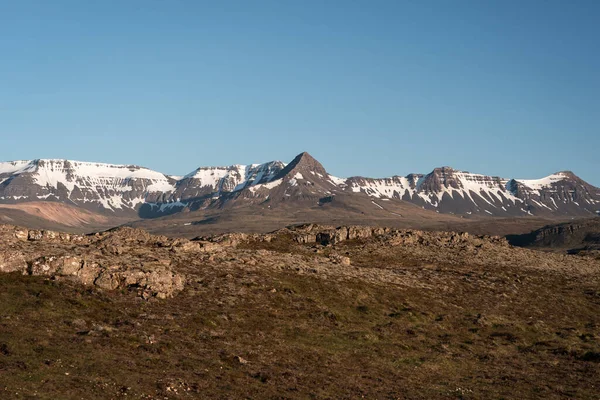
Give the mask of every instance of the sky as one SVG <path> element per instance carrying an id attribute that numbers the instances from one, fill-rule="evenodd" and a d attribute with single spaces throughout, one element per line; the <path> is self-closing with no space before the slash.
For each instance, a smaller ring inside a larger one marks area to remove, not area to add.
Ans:
<path id="1" fill-rule="evenodd" d="M 426 173 L 439 165 L 510 178 L 535 178 L 570 169 L 589 182 L 600 187 L 600 1 L 470 0 L 366 1 L 302 0 L 253 1 L 151 0 L 55 1 L 0 0 L 0 160 L 56 158 L 140 165 L 169 174 L 185 174 L 200 166 L 242 164 L 280 160 L 288 162 L 298 153 L 308 150 L 332 175 L 381 177 L 415 172 Z"/>

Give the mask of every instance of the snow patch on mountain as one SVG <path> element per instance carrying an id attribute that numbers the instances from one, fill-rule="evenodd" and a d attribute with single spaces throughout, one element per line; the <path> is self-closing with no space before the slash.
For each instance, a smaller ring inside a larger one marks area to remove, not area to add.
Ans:
<path id="1" fill-rule="evenodd" d="M 341 178 L 336 177 L 332 175 L 328 175 L 328 177 L 331 183 L 338 186 L 345 186 L 346 184 L 347 179 Z"/>
<path id="2" fill-rule="evenodd" d="M 230 175 L 233 171 L 238 172 L 238 166 L 233 166 L 228 168 L 226 167 L 202 167 L 184 176 L 184 179 L 194 179 L 198 180 L 200 186 L 210 186 L 216 189 L 218 181 Z"/>
<path id="3" fill-rule="evenodd" d="M 204 187 L 209 187 L 217 194 L 225 192 L 233 192 L 241 190 L 247 187 L 269 182 L 285 167 L 285 164 L 280 162 L 270 162 L 268 163 L 260 164 L 242 165 L 238 164 L 227 167 L 202 167 L 185 176 L 181 181 L 193 179 L 195 186 Z"/>
<path id="4" fill-rule="evenodd" d="M 550 187 L 555 183 L 564 180 L 569 176 L 563 173 L 556 173 L 558 174 L 553 174 L 544 178 L 535 180 L 515 179 L 515 181 L 529 188 L 530 189 L 539 193 L 540 190 Z"/>
<path id="5" fill-rule="evenodd" d="M 0 162 L 0 175 L 5 174 L 17 174 L 30 171 L 30 170 L 35 169 L 35 165 L 32 164 L 32 161 L 13 161 L 11 162 Z"/>
<path id="6" fill-rule="evenodd" d="M 463 203 L 462 207 L 470 207 L 476 209 L 484 203 L 494 208 L 504 207 L 507 201 L 515 205 L 524 201 L 507 189 L 508 180 L 504 179 L 466 172 L 444 167 L 435 170 L 427 175 L 412 174 L 405 177 L 395 176 L 390 178 L 374 179 L 357 177 L 348 179 L 349 189 L 355 193 L 361 192 L 371 197 L 382 199 L 382 198 L 399 199 L 420 203 L 432 208 L 437 209 L 448 202 Z M 472 206 L 465 205 L 466 202 Z"/>
<path id="7" fill-rule="evenodd" d="M 366 179 L 362 182 L 353 181 L 350 185 L 351 190 L 356 193 L 363 192 L 372 197 L 380 198 L 384 197 L 391 198 L 401 198 L 404 193 L 408 190 L 412 195 L 415 191 L 410 185 L 407 178 L 403 177 L 391 177 L 393 178 L 373 179 Z"/>
<path id="8" fill-rule="evenodd" d="M 283 180 L 281 177 L 280 179 L 278 179 L 268 183 L 255 185 L 249 188 L 249 190 L 253 193 L 260 189 L 272 189 L 282 184 Z"/>

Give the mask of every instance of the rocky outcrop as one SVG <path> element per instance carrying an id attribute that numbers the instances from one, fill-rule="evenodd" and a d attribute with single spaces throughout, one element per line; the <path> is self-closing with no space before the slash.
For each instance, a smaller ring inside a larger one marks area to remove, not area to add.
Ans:
<path id="1" fill-rule="evenodd" d="M 391 232 L 391 228 L 359 226 L 341 226 L 336 228 L 312 224 L 293 226 L 288 228 L 297 243 L 305 244 L 310 243 L 318 243 L 324 245 L 335 244 L 347 240 L 364 239 L 385 234 Z"/>
<path id="2" fill-rule="evenodd" d="M 142 230 L 127 228 L 123 228 L 91 235 L 76 235 L 50 231 L 30 230 L 8 226 L 0 226 L 0 272 L 19 272 L 26 275 L 43 276 L 53 279 L 68 279 L 81 284 L 93 286 L 106 290 L 124 289 L 136 291 L 140 296 L 147 299 L 152 297 L 163 298 L 173 296 L 184 288 L 185 279 L 183 275 L 174 271 L 169 258 L 161 259 L 155 257 L 154 248 L 162 248 L 166 251 L 174 246 L 185 246 L 191 242 L 158 236 L 153 236 Z"/>
<path id="3" fill-rule="evenodd" d="M 510 235 L 508 238 L 509 242 L 517 246 L 537 248 L 544 248 L 560 250 L 600 250 L 600 218 L 592 218 L 559 224 L 546 226 L 527 234 L 517 235 Z"/>
<path id="4" fill-rule="evenodd" d="M 122 265 L 116 265 L 106 266 L 92 260 L 86 260 L 76 256 L 44 256 L 29 263 L 23 272 L 35 276 L 45 276 L 53 278 L 68 277 L 85 285 L 94 285 L 105 290 L 113 290 L 121 288 L 137 290 L 139 295 L 145 298 L 155 297 L 166 298 L 183 289 L 184 285 L 184 278 L 163 265 L 157 264 L 145 264 L 139 267 L 130 267 Z"/>
<path id="5" fill-rule="evenodd" d="M 164 298 L 172 296 L 176 292 L 183 290 L 184 284 L 184 280 L 182 276 L 161 265 L 145 265 L 141 268 L 130 268 L 118 266 L 102 269 L 100 273 L 94 280 L 95 285 L 105 289 L 112 290 L 119 288 L 137 289 L 139 295 L 145 298 L 153 297 Z"/>
<path id="6" fill-rule="evenodd" d="M 323 268 L 329 271 L 344 267 L 346 276 L 357 267 L 365 266 L 364 261 L 372 253 L 388 257 L 392 264 L 401 257 L 419 264 L 424 263 L 490 265 L 523 265 L 527 267 L 551 264 L 557 268 L 573 267 L 562 259 L 510 246 L 505 237 L 481 236 L 455 232 L 435 232 L 363 226 L 329 226 L 313 224 L 304 224 L 290 227 L 267 234 L 230 233 L 196 238 L 192 240 L 152 235 L 140 229 L 121 228 L 89 235 L 76 235 L 50 231 L 29 230 L 8 226 L 0 226 L 0 272 L 13 272 L 75 282 L 105 290 L 131 290 L 146 299 L 153 297 L 164 298 L 173 296 L 185 288 L 185 274 L 194 273 L 205 263 L 241 264 L 248 268 L 278 267 L 287 263 L 297 271 L 312 272 Z M 569 227 L 557 231 L 577 232 L 581 228 Z M 595 252 L 587 251 L 582 256 L 596 257 Z M 281 254 L 287 254 L 285 263 L 281 264 Z"/>
<path id="7" fill-rule="evenodd" d="M 402 230 L 378 227 L 358 226 L 342 226 L 335 228 L 311 224 L 289 227 L 289 232 L 293 235 L 294 241 L 300 244 L 309 244 L 314 243 L 326 246 L 338 244 L 347 241 L 374 238 L 379 238 L 389 245 L 410 245 L 417 244 L 435 246 L 449 246 L 463 244 L 478 246 L 486 244 L 508 246 L 506 238 L 495 236 L 476 236 L 463 232 L 433 232 L 414 230 Z"/>

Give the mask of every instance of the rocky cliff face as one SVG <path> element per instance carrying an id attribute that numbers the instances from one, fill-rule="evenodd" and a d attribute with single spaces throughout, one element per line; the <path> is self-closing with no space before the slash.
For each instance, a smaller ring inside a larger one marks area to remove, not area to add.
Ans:
<path id="1" fill-rule="evenodd" d="M 214 197 L 218 197 L 226 193 L 238 191 L 250 186 L 262 184 L 272 181 L 284 168 L 285 164 L 279 161 L 275 161 L 263 164 L 245 165 L 236 165 L 228 167 L 201 167 L 192 173 L 187 175 L 181 180 L 177 182 L 177 189 L 174 194 L 175 197 L 182 200 L 193 200 L 207 196 Z"/>
<path id="2" fill-rule="evenodd" d="M 582 215 L 598 213 L 600 209 L 600 190 L 584 181 L 569 171 L 563 171 L 538 180 L 518 180 L 512 179 L 507 184 L 507 189 L 516 197 L 523 200 L 526 203 L 530 210 L 538 214 L 558 213 L 566 215 Z"/>
<path id="3" fill-rule="evenodd" d="M 0 201 L 7 203 L 15 203 L 25 201 L 58 201 L 77 205 L 95 211 L 106 211 L 121 213 L 134 210 L 146 202 L 164 202 L 174 189 L 175 180 L 161 173 L 137 166 L 116 165 L 59 160 L 35 160 L 26 162 L 0 163 Z"/>
<path id="4" fill-rule="evenodd" d="M 541 216 L 594 216 L 600 209 L 600 189 L 588 184 L 570 172 L 560 172 L 538 180 L 507 179 L 455 170 L 449 167 L 441 167 L 424 176 L 412 174 L 406 177 L 395 177 L 387 179 L 353 178 L 348 179 L 348 187 L 354 192 L 361 192 L 373 197 L 382 198 L 395 198 L 411 202 L 420 206 L 440 212 L 463 215 L 516 216 L 536 215 Z"/>
<path id="5" fill-rule="evenodd" d="M 519 235 L 512 235 L 508 237 L 512 244 L 524 247 L 539 248 L 561 251 L 569 250 L 573 252 L 585 250 L 600 250 L 600 218 L 587 219 L 547 226 L 527 234 Z"/>

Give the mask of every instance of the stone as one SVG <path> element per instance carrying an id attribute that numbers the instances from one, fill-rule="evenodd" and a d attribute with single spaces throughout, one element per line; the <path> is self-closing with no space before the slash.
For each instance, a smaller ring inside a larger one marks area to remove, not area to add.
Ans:
<path id="1" fill-rule="evenodd" d="M 62 231 L 59 235 L 60 240 L 66 242 L 70 242 L 71 240 L 71 235 L 67 233 L 62 233 Z"/>
<path id="2" fill-rule="evenodd" d="M 25 256 L 22 252 L 14 250 L 8 250 L 0 253 L 0 272 L 18 272 L 16 271 L 25 272 L 28 267 Z"/>
<path id="3" fill-rule="evenodd" d="M 45 240 L 52 240 L 56 239 L 59 235 L 58 233 L 53 231 L 45 230 L 46 231 L 42 231 L 42 239 Z"/>
<path id="4" fill-rule="evenodd" d="M 100 272 L 101 268 L 99 264 L 95 263 L 96 262 L 85 261 L 82 266 L 77 272 L 77 276 L 81 282 L 85 285 L 89 285 L 94 284 L 94 282 L 98 276 Z"/>
<path id="5" fill-rule="evenodd" d="M 25 241 L 28 239 L 28 231 L 23 229 L 16 229 L 14 233 L 14 237 L 20 240 Z"/>
<path id="6" fill-rule="evenodd" d="M 68 256 L 64 256 L 61 259 L 62 266 L 61 264 L 57 272 L 61 275 L 76 275 L 81 268 L 83 264 L 83 260 L 79 257 Z"/>
<path id="7" fill-rule="evenodd" d="M 360 226 L 352 226 L 348 228 L 348 238 L 349 240 L 358 239 L 363 239 L 371 237 L 373 235 L 373 231 L 372 228 L 368 227 Z"/>
<path id="8" fill-rule="evenodd" d="M 29 271 L 30 275 L 39 276 L 51 276 L 55 275 L 60 266 L 61 262 L 58 257 L 52 256 L 44 256 L 32 262 Z"/>
<path id="9" fill-rule="evenodd" d="M 71 321 L 71 326 L 81 331 L 85 330 L 88 326 L 87 322 L 84 319 L 78 318 Z"/>
<path id="10" fill-rule="evenodd" d="M 349 257 L 337 255 L 338 254 L 333 254 L 329 257 L 332 262 L 346 266 L 350 266 L 351 265 L 351 261 Z"/>
<path id="11" fill-rule="evenodd" d="M 234 357 L 235 361 L 236 361 L 240 364 L 247 364 L 248 362 L 248 361 L 240 356 L 236 356 Z"/>
<path id="12" fill-rule="evenodd" d="M 43 235 L 42 231 L 36 230 L 30 230 L 28 233 L 28 240 L 33 241 L 35 241 L 42 240 L 43 236 Z"/>
<path id="13" fill-rule="evenodd" d="M 193 240 L 195 241 L 190 241 L 178 243 L 178 244 L 171 247 L 172 251 L 185 253 L 192 252 L 211 252 L 216 250 L 222 247 L 219 243 L 215 243 L 207 241 Z"/>
<path id="14" fill-rule="evenodd" d="M 95 285 L 103 289 L 109 290 L 113 290 L 119 287 L 119 280 L 117 275 L 112 273 L 105 269 L 94 281 L 94 285 Z"/>
<path id="15" fill-rule="evenodd" d="M 302 234 L 297 234 L 294 238 L 297 243 L 303 244 L 314 243 L 317 241 L 317 236 L 316 234 L 308 233 L 300 233 Z"/>

